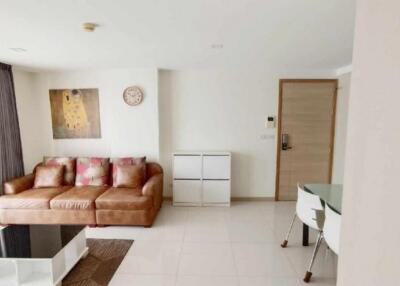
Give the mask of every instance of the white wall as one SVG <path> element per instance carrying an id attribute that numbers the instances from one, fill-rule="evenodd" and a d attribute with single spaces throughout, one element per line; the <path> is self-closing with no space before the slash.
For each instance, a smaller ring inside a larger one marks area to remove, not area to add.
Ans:
<path id="1" fill-rule="evenodd" d="M 25 172 L 29 173 L 33 168 L 36 163 L 42 159 L 43 154 L 46 143 L 42 135 L 43 130 L 41 126 L 42 122 L 41 117 L 41 102 L 37 100 L 36 93 L 34 90 L 34 74 L 29 72 L 14 68 L 13 71 L 15 90 L 21 138 L 24 162 Z"/>
<path id="2" fill-rule="evenodd" d="M 32 166 L 45 155 L 108 156 L 145 155 L 151 160 L 159 160 L 159 129 L 158 106 L 158 74 L 156 69 L 116 69 L 109 70 L 45 73 L 37 73 L 29 75 L 21 73 L 16 73 L 15 85 L 16 89 L 16 94 L 21 122 L 22 137 L 26 168 L 29 172 Z M 99 94 L 102 138 L 98 139 L 63 139 L 53 140 L 49 95 L 49 89 L 59 89 L 62 88 L 99 88 Z M 143 88 L 145 95 L 144 100 L 140 106 L 132 107 L 125 104 L 122 98 L 123 89 L 131 85 L 138 85 Z M 28 92 L 30 84 L 32 92 Z"/>
<path id="3" fill-rule="evenodd" d="M 330 73 L 317 71 L 313 73 L 307 72 L 290 73 L 271 72 L 267 70 L 256 70 L 250 69 L 211 70 L 161 71 L 159 76 L 160 108 L 160 126 L 161 158 L 166 174 L 166 195 L 171 195 L 171 153 L 178 150 L 225 150 L 233 152 L 232 163 L 232 197 L 274 197 L 275 187 L 276 147 L 276 129 L 265 129 L 264 124 L 268 115 L 277 116 L 279 79 L 292 77 L 303 78 L 310 78 L 326 77 Z"/>
<path id="4" fill-rule="evenodd" d="M 345 148 L 347 129 L 348 106 L 349 102 L 350 90 L 351 73 L 347 73 L 338 77 L 339 83 L 339 88 L 337 96 L 336 117 L 335 129 L 334 152 L 333 160 L 332 179 L 332 183 L 339 184 L 343 184 L 344 169 L 345 159 Z"/>
<path id="5" fill-rule="evenodd" d="M 20 72 L 16 76 L 16 93 L 21 122 L 21 129 L 26 168 L 28 172 L 45 155 L 91 155 L 108 156 L 145 155 L 154 160 L 160 160 L 165 170 L 165 196 L 172 196 L 171 154 L 177 150 L 227 150 L 233 152 L 232 165 L 232 197 L 274 197 L 275 188 L 276 144 L 276 129 L 267 129 L 263 126 L 268 115 L 277 116 L 279 78 L 307 78 L 332 77 L 329 71 L 308 71 L 288 73 L 264 70 L 254 70 L 250 69 L 246 71 L 237 69 L 221 70 L 211 70 L 205 69 L 178 71 L 165 71 L 128 69 L 47 73 L 38 73 L 32 74 Z M 72 87 L 85 88 L 98 87 L 99 91 L 102 139 L 71 139 L 53 140 L 48 89 Z M 143 103 L 136 107 L 129 107 L 122 101 L 122 92 L 125 87 L 134 84 L 142 85 L 146 95 Z M 343 79 L 343 91 L 347 82 Z"/>
<path id="6" fill-rule="evenodd" d="M 373 0 L 357 1 L 357 10 L 351 93 L 349 108 L 347 143 L 344 185 L 343 220 L 339 261 L 338 286 L 352 286 L 399 285 L 400 253 L 399 243 L 400 239 L 399 214 L 400 190 L 399 178 L 400 174 L 400 101 L 399 90 L 400 68 L 400 16 L 400 1 L 396 0 L 377 1 Z"/>

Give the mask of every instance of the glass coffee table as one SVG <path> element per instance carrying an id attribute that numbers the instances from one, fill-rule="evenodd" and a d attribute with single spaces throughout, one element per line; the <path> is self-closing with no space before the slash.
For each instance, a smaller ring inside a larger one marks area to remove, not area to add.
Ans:
<path id="1" fill-rule="evenodd" d="M 62 280 L 81 258 L 88 254 L 88 248 L 86 244 L 85 226 L 36 225 L 12 225 L 8 226 L 0 226 L 0 286 L 23 285 L 61 285 Z"/>

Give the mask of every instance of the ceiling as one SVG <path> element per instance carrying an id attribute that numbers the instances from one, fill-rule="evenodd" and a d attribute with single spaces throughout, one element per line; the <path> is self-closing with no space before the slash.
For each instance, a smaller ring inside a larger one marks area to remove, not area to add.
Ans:
<path id="1" fill-rule="evenodd" d="M 239 68 L 256 66 L 274 68 L 318 70 L 335 69 L 351 64 L 354 23 L 355 0 L 139 0 L 37 0 L 33 1 L 19 0 L 0 0 L 0 61 L 33 69 L 47 69 L 56 70 L 98 68 L 141 67 L 172 69 L 201 68 Z M 92 21 L 99 24 L 99 28 L 93 33 L 84 32 L 81 27 L 82 22 Z M 24 48 L 26 52 L 16 52 L 10 48 Z"/>

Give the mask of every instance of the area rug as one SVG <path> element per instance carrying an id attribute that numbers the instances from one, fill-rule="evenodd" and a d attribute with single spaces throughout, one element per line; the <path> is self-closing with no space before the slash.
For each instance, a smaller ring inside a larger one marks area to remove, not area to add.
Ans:
<path id="1" fill-rule="evenodd" d="M 89 248 L 89 253 L 87 257 L 79 261 L 77 264 L 62 281 L 62 285 L 75 286 L 100 286 L 107 285 L 116 271 L 134 241 L 132 240 L 102 239 L 87 239 L 87 244 Z"/>

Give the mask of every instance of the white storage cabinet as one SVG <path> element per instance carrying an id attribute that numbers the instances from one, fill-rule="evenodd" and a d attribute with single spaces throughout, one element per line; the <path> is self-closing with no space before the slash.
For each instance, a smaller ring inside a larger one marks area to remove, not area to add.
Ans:
<path id="1" fill-rule="evenodd" d="M 176 206 L 229 206 L 231 194 L 231 153 L 227 152 L 177 152 L 173 154 L 173 204 Z"/>

